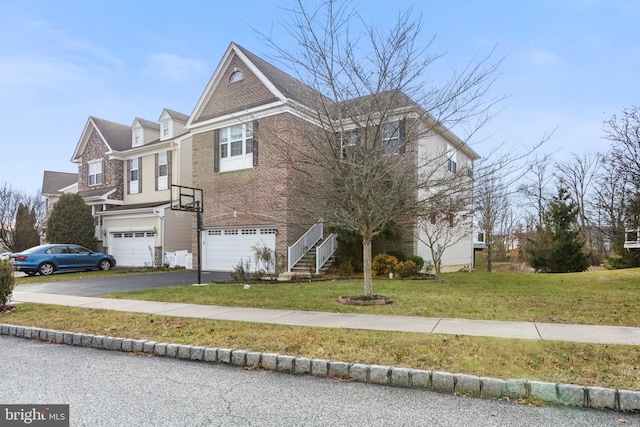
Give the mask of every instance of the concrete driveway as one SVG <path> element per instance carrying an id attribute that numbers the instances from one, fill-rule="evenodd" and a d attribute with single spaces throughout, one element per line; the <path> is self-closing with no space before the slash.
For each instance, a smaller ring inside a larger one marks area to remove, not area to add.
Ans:
<path id="1" fill-rule="evenodd" d="M 116 276 L 100 278 L 72 280 L 74 273 L 59 273 L 69 276 L 70 280 L 64 281 L 45 283 L 24 284 L 16 287 L 17 291 L 33 292 L 92 297 L 117 292 L 134 290 L 198 284 L 197 271 L 187 270 L 182 271 L 139 274 L 134 274 L 123 276 Z M 201 276 L 201 283 L 208 283 L 212 281 L 228 281 L 232 279 L 228 272 L 203 272 Z"/>

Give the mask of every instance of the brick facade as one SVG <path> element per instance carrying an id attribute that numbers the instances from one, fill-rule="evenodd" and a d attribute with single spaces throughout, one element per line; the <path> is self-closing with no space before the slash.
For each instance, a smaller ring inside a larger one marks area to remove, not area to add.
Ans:
<path id="1" fill-rule="evenodd" d="M 298 201 L 292 199 L 292 188 L 289 184 L 291 177 L 290 171 L 282 165 L 281 156 L 276 143 L 269 139 L 267 132 L 257 131 L 254 136 L 259 141 L 259 160 L 257 165 L 251 168 L 226 172 L 214 173 L 214 136 L 212 131 L 194 135 L 193 152 L 193 181 L 195 187 L 203 189 L 203 227 L 264 226 L 275 226 L 278 230 L 276 238 L 276 253 L 286 255 L 288 246 L 292 244 L 312 225 L 313 221 L 301 219 L 291 205 Z M 259 129 L 281 126 L 283 121 L 297 120 L 287 114 L 280 114 L 259 120 Z"/>
<path id="2" fill-rule="evenodd" d="M 91 133 L 81 157 L 82 160 L 79 166 L 79 178 L 78 187 L 79 191 L 83 191 L 101 189 L 105 189 L 115 187 L 116 191 L 108 198 L 115 200 L 122 200 L 123 196 L 124 162 L 120 160 L 109 160 L 106 154 L 108 148 L 96 130 L 94 128 Z M 103 184 L 88 186 L 88 164 L 99 160 L 103 160 Z"/>
<path id="3" fill-rule="evenodd" d="M 220 81 L 208 101 L 201 114 L 201 118 L 206 118 L 215 117 L 226 113 L 243 109 L 253 105 L 258 105 L 274 99 L 274 95 L 242 61 L 235 55 L 233 55 L 227 68 L 221 75 Z M 228 78 L 236 71 L 242 72 L 243 77 L 241 80 L 230 83 Z"/>

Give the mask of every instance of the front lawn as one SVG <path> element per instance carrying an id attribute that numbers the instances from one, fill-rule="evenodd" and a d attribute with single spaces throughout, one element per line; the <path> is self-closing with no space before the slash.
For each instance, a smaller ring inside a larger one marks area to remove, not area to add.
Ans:
<path id="1" fill-rule="evenodd" d="M 640 327 L 640 269 L 602 271 L 568 274 L 515 274 L 478 272 L 441 274 L 441 280 L 374 280 L 373 293 L 394 297 L 395 303 L 385 306 L 361 307 L 340 305 L 335 300 L 341 295 L 362 294 L 362 280 L 344 280 L 294 283 L 283 282 L 252 284 L 250 289 L 246 289 L 240 284 L 213 284 L 201 287 L 177 287 L 129 292 L 109 295 L 113 298 L 136 299 L 214 305 L 314 311 L 340 312 L 513 321 L 629 326 Z"/>
<path id="2" fill-rule="evenodd" d="M 77 332 L 223 348 L 231 348 L 352 362 L 436 370 L 507 379 L 514 378 L 635 390 L 640 390 L 640 346 L 608 345 L 430 334 L 301 327 L 174 317 L 34 304 L 19 304 L 15 314 L 0 313 L 0 322 Z M 478 272 L 443 274 L 441 281 L 374 280 L 374 292 L 395 297 L 396 303 L 387 306 L 357 307 L 339 305 L 335 299 L 342 294 L 358 294 L 362 292 L 361 280 L 290 283 L 252 284 L 249 290 L 238 284 L 212 284 L 208 286 L 189 286 L 116 294 L 111 297 L 252 307 L 439 317 L 640 326 L 640 269 L 555 275 L 545 274 L 522 275 Z"/>

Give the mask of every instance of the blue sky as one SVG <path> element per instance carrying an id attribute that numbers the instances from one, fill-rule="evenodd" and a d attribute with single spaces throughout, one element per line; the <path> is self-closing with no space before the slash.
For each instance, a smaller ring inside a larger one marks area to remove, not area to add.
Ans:
<path id="1" fill-rule="evenodd" d="M 254 29 L 269 34 L 286 47 L 293 43 L 281 26 L 289 0 L 278 2 L 266 0 L 239 3 L 196 0 L 179 2 L 136 0 L 71 1 L 67 0 L 0 0 L 0 184 L 7 182 L 30 195 L 41 188 L 44 170 L 76 172 L 76 165 L 69 161 L 89 115 L 130 125 L 136 117 L 157 121 L 164 107 L 190 114 L 231 40 L 268 60 L 272 52 L 256 37 Z M 543 146 L 545 152 L 554 152 L 558 161 L 588 151 L 606 151 L 610 144 L 602 138 L 602 122 L 627 107 L 639 104 L 640 42 L 636 28 L 640 18 L 640 2 L 633 0 L 540 0 L 536 1 L 490 0 L 484 1 L 458 0 L 454 2 L 423 0 L 414 4 L 414 14 L 422 14 L 423 43 L 436 36 L 432 51 L 446 54 L 439 62 L 439 70 L 458 68 L 475 55 L 485 54 L 497 44 L 495 58 L 505 57 L 491 95 L 509 95 L 498 107 L 499 113 L 481 134 L 489 139 L 473 147 L 484 156 L 497 144 L 531 145 L 557 126 L 554 138 Z M 381 24 L 414 2 L 369 0 L 354 3 L 367 23 Z"/>

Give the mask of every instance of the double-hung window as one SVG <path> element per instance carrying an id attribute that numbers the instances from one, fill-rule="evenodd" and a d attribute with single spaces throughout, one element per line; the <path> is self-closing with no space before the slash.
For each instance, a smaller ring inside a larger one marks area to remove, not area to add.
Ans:
<path id="1" fill-rule="evenodd" d="M 156 171 L 157 181 L 157 190 L 167 190 L 169 187 L 169 159 L 170 157 L 169 152 L 165 151 L 157 154 L 157 167 Z"/>
<path id="2" fill-rule="evenodd" d="M 386 154 L 390 154 L 398 152 L 400 132 L 399 122 L 391 122 L 383 124 L 382 129 L 382 141 L 384 150 Z"/>
<path id="3" fill-rule="evenodd" d="M 457 173 L 456 151 L 451 145 L 447 145 L 447 170 L 453 174 Z"/>
<path id="4" fill-rule="evenodd" d="M 219 171 L 221 172 L 242 169 L 251 167 L 255 164 L 253 124 L 254 123 L 250 122 L 219 129 Z"/>
<path id="5" fill-rule="evenodd" d="M 91 186 L 95 185 L 99 185 L 103 183 L 103 167 L 102 161 L 97 162 L 88 163 L 88 185 Z"/>
<path id="6" fill-rule="evenodd" d="M 140 192 L 140 171 L 141 167 L 140 163 L 140 158 L 135 158 L 128 161 L 128 180 L 129 194 L 136 194 Z"/>

